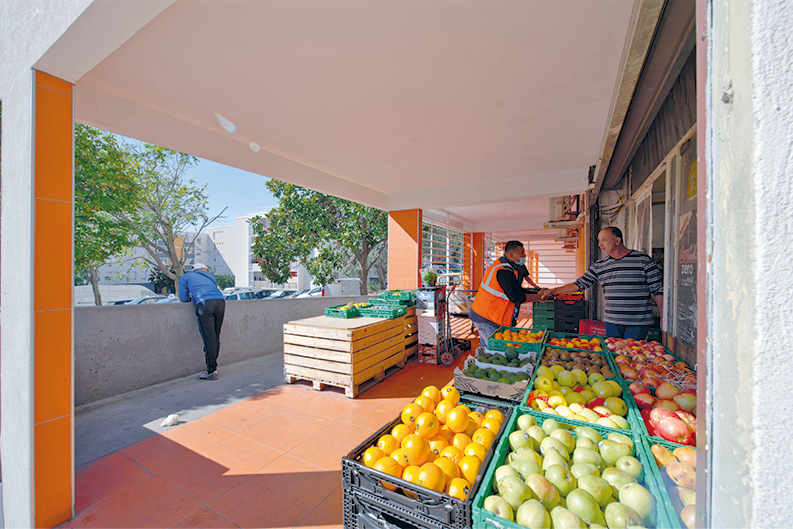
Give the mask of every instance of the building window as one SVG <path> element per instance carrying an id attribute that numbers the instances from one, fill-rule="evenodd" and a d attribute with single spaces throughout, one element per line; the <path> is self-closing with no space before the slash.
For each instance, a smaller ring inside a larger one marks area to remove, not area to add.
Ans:
<path id="1" fill-rule="evenodd" d="M 422 228 L 422 269 L 432 269 L 439 275 L 439 284 L 452 283 L 461 284 L 463 279 L 464 259 L 464 235 L 462 231 L 430 219 L 425 221 Z"/>

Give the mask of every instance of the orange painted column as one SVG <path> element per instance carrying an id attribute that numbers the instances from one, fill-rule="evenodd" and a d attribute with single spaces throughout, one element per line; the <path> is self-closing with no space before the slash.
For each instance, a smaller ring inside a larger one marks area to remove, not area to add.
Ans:
<path id="1" fill-rule="evenodd" d="M 423 213 L 420 209 L 389 211 L 388 232 L 388 289 L 395 290 L 415 289 L 421 286 L 420 274 Z"/>
<path id="2" fill-rule="evenodd" d="M 73 85 L 41 72 L 35 72 L 34 120 L 34 270 L 33 275 L 34 311 L 34 443 L 35 527 L 53 527 L 73 518 L 74 453 L 73 442 L 73 207 Z"/>
<path id="3" fill-rule="evenodd" d="M 467 290 L 471 290 L 472 280 L 473 251 L 472 238 L 472 234 L 466 232 L 463 236 L 463 274 L 462 289 Z"/>
<path id="4" fill-rule="evenodd" d="M 476 233 L 472 233 L 472 260 L 473 264 L 472 277 L 472 290 L 478 290 L 480 284 L 483 278 L 484 270 L 485 234 L 481 232 Z"/>

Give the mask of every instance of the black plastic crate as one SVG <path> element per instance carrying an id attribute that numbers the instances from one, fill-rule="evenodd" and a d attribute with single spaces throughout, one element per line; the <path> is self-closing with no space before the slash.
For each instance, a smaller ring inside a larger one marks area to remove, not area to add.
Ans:
<path id="1" fill-rule="evenodd" d="M 558 298 L 554 300 L 554 311 L 553 313 L 555 318 L 561 315 L 579 315 L 584 318 L 586 310 L 585 300 L 582 299 L 578 300 L 572 300 L 558 299 Z"/>
<path id="2" fill-rule="evenodd" d="M 413 529 L 417 527 L 432 529 L 452 529 L 449 525 L 442 524 L 430 517 L 401 505 L 390 502 L 364 491 L 357 491 L 349 492 L 345 490 L 343 500 L 343 523 L 345 529 Z"/>
<path id="3" fill-rule="evenodd" d="M 555 315 L 553 324 L 554 332 L 569 333 L 578 333 L 579 323 L 583 316 L 559 315 Z"/>
<path id="4" fill-rule="evenodd" d="M 486 412 L 491 409 L 498 409 L 504 416 L 504 421 L 482 465 L 476 480 L 466 500 L 462 500 L 425 488 L 365 466 L 360 460 L 366 449 L 376 444 L 379 437 L 391 431 L 395 425 L 402 422 L 399 416 L 381 428 L 342 459 L 342 485 L 346 508 L 349 496 L 351 501 L 365 499 L 371 503 L 376 499 L 376 510 L 394 518 L 406 521 L 416 527 L 445 527 L 459 529 L 472 528 L 472 501 L 481 483 L 488 464 L 513 411 L 513 406 L 503 403 L 497 403 L 467 396 L 460 400 L 474 411 Z M 382 486 L 381 480 L 397 486 L 397 490 L 391 491 Z M 408 491 L 416 495 L 416 499 L 412 499 L 404 495 L 400 490 Z M 345 525 L 347 516 L 345 511 Z"/>

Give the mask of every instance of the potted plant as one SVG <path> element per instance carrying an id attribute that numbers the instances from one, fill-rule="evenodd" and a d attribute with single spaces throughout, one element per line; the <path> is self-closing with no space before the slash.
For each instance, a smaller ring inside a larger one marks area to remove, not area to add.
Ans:
<path id="1" fill-rule="evenodd" d="M 425 272 L 422 278 L 425 284 L 432 287 L 436 286 L 437 282 L 437 275 L 434 271 L 430 270 Z"/>

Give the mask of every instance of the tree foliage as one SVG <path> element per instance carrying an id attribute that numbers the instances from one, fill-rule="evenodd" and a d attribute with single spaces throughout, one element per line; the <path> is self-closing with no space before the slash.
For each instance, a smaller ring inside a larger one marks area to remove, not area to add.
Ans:
<path id="1" fill-rule="evenodd" d="M 169 293 L 176 291 L 175 283 L 173 279 L 162 273 L 162 271 L 157 268 L 151 268 L 149 275 L 148 280 L 154 284 L 154 291 L 159 294 L 166 292 Z M 170 269 L 173 273 L 173 268 Z"/>
<path id="2" fill-rule="evenodd" d="M 226 274 L 218 274 L 216 277 L 217 283 L 217 287 L 221 290 L 231 287 L 235 287 L 235 277 L 230 273 Z"/>
<path id="3" fill-rule="evenodd" d="M 81 124 L 75 124 L 75 207 L 75 248 L 74 267 L 76 276 L 92 285 L 96 304 L 101 305 L 101 297 L 98 287 L 98 268 L 112 257 L 122 255 L 133 245 L 133 226 L 125 218 L 137 209 L 140 203 L 140 187 L 137 180 L 137 160 L 112 134 Z"/>
<path id="4" fill-rule="evenodd" d="M 334 271 L 341 269 L 345 263 L 345 252 L 356 263 L 364 294 L 368 289 L 368 274 L 377 257 L 381 255 L 377 248 L 387 243 L 387 212 L 276 180 L 271 180 L 266 184 L 268 189 L 279 202 L 278 206 L 267 213 L 264 218 L 256 217 L 251 222 L 255 238 L 252 250 L 265 276 L 276 283 L 288 282 L 292 262 L 302 264 L 318 283 L 324 285 L 332 282 Z"/>
<path id="5" fill-rule="evenodd" d="M 207 217 L 208 202 L 204 187 L 195 186 L 195 179 L 186 177 L 187 170 L 199 162 L 196 157 L 145 143 L 134 149 L 139 166 L 139 183 L 141 190 L 141 205 L 133 214 L 124 217 L 134 228 L 134 243 L 144 249 L 148 255 L 144 260 L 174 282 L 178 288 L 178 280 L 185 272 L 184 267 L 187 256 L 192 254 L 199 234 L 221 215 L 211 218 Z M 187 231 L 193 234 L 186 236 Z"/>

